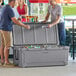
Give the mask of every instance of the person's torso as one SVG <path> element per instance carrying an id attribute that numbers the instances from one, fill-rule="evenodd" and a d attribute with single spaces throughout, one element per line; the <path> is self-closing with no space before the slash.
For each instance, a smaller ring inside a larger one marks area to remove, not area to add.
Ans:
<path id="1" fill-rule="evenodd" d="M 61 7 L 60 6 L 56 4 L 54 8 L 51 7 L 53 6 L 49 6 L 49 10 L 51 15 L 51 22 L 54 22 L 56 19 L 59 11 Z M 62 15 L 62 11 L 61 9 L 61 14 L 59 23 L 62 22 L 64 22 Z"/>
<path id="2" fill-rule="evenodd" d="M 26 14 L 25 11 L 25 3 L 21 9 L 19 5 L 17 8 L 17 10 L 20 15 L 22 15 Z"/>
<path id="3" fill-rule="evenodd" d="M 7 5 L 3 7 L 1 11 L 0 22 L 0 29 L 7 31 L 11 31 L 12 29 L 12 24 L 13 24 L 11 19 L 8 13 L 9 9 L 13 10 L 12 9 L 9 5 Z"/>

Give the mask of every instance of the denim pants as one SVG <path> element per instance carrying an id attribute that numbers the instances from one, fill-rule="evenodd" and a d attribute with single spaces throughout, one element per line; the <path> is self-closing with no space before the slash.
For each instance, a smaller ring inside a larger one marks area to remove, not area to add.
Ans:
<path id="1" fill-rule="evenodd" d="M 56 24 L 58 25 L 58 29 L 59 37 L 59 45 L 65 45 L 66 39 L 66 32 L 64 22 Z"/>

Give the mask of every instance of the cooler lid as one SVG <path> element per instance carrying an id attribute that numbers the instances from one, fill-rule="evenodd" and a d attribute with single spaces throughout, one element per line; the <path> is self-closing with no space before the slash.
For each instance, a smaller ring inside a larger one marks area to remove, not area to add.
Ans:
<path id="1" fill-rule="evenodd" d="M 24 24 L 30 25 L 31 29 L 29 30 L 26 29 L 17 25 L 14 25 L 13 28 L 13 44 L 16 45 L 34 45 L 32 44 L 37 45 L 51 45 L 49 44 L 54 45 L 58 45 L 59 43 L 58 33 L 58 29 L 57 26 L 55 26 L 49 29 L 47 27 L 46 29 L 41 26 L 46 26 L 50 23 L 26 23 Z"/>

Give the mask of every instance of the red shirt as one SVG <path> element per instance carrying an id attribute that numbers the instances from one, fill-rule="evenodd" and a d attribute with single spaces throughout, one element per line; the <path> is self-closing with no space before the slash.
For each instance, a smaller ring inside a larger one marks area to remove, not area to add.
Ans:
<path id="1" fill-rule="evenodd" d="M 23 15 L 26 14 L 25 11 L 26 10 L 25 7 L 27 5 L 24 4 L 21 10 L 20 6 L 17 7 L 17 12 L 18 10 L 19 15 Z"/>

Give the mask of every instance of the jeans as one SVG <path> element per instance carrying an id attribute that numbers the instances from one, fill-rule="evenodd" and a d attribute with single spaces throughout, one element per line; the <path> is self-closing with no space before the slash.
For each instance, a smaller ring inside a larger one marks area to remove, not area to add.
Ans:
<path id="1" fill-rule="evenodd" d="M 66 32 L 64 22 L 56 24 L 58 25 L 58 29 L 59 37 L 59 45 L 65 45 L 66 39 Z"/>

